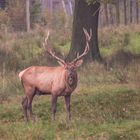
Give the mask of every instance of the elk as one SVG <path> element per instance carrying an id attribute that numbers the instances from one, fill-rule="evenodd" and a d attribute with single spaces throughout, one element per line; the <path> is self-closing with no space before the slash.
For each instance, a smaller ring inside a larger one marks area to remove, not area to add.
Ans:
<path id="1" fill-rule="evenodd" d="M 90 34 L 88 33 L 86 29 L 83 28 L 83 29 L 85 36 L 86 44 L 85 49 L 81 55 L 77 54 L 77 56 L 74 60 L 70 62 L 66 62 L 55 54 L 55 52 L 51 49 L 47 47 L 47 43 L 49 36 L 49 31 L 43 45 L 51 56 L 56 59 L 60 66 L 55 67 L 41 66 L 32 66 L 26 69 L 25 69 L 19 73 L 19 77 L 24 89 L 25 95 L 25 96 L 22 100 L 22 106 L 25 120 L 29 122 L 29 117 L 33 119 L 34 121 L 34 116 L 32 110 L 32 102 L 35 95 L 51 95 L 51 101 L 52 119 L 55 120 L 55 116 L 57 103 L 57 98 L 60 96 L 64 96 L 67 112 L 69 120 L 71 118 L 70 107 L 70 102 L 71 94 L 75 89 L 77 86 L 77 81 L 78 79 L 76 69 L 78 67 L 82 64 L 83 60 L 81 59 L 88 53 L 89 49 L 89 42 L 91 38 L 92 34 L 91 28 L 90 30 Z"/>

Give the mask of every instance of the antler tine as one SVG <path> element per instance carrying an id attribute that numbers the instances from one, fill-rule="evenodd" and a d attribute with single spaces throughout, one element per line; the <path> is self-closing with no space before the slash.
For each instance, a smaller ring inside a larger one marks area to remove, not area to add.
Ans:
<path id="1" fill-rule="evenodd" d="M 47 35 L 44 40 L 43 45 L 43 47 L 46 51 L 46 47 L 48 42 L 47 43 L 50 33 L 50 31 L 48 29 Z"/>
<path id="2" fill-rule="evenodd" d="M 92 29 L 90 27 L 90 35 L 84 27 L 83 29 L 84 33 L 86 37 L 86 40 L 89 41 L 90 41 L 90 40 L 92 36 Z"/>
<path id="3" fill-rule="evenodd" d="M 50 33 L 48 30 L 47 35 L 44 41 L 43 46 L 46 51 L 53 57 L 58 61 L 64 64 L 65 64 L 65 61 L 57 56 L 55 55 L 55 51 L 54 53 L 50 47 L 46 47 L 48 42 L 47 43 Z"/>
<path id="4" fill-rule="evenodd" d="M 84 51 L 80 56 L 78 52 L 77 54 L 77 58 L 76 58 L 71 62 L 73 63 L 79 60 L 87 54 L 89 50 L 89 41 L 91 40 L 92 34 L 92 30 L 90 28 L 90 35 L 84 27 L 83 29 L 86 39 L 86 46 Z"/>
<path id="5" fill-rule="evenodd" d="M 45 44 L 46 42 L 47 43 L 48 37 L 49 39 L 50 31 L 49 32 L 48 30 L 47 35 L 45 39 Z M 46 45 L 47 45 L 47 44 L 46 44 Z"/>
<path id="6" fill-rule="evenodd" d="M 90 39 L 91 41 L 92 33 L 92 29 L 90 27 Z"/>

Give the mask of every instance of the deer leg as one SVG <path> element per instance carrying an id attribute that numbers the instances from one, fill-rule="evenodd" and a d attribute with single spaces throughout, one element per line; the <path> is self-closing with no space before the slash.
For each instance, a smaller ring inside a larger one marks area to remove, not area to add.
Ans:
<path id="1" fill-rule="evenodd" d="M 27 110 L 28 108 L 30 118 L 34 120 L 32 121 L 35 121 L 35 118 L 32 111 L 32 102 L 35 95 L 35 93 L 34 93 L 28 97 L 28 103 Z"/>
<path id="2" fill-rule="evenodd" d="M 68 115 L 69 121 L 71 118 L 70 105 L 70 97 L 72 96 L 68 95 L 63 97 L 65 97 L 65 102 Z"/>
<path id="3" fill-rule="evenodd" d="M 57 103 L 57 96 L 53 96 L 52 94 L 52 104 L 51 108 L 52 112 L 52 120 L 54 121 L 55 120 L 55 116 Z"/>
<path id="4" fill-rule="evenodd" d="M 24 115 L 25 121 L 28 121 L 28 117 L 27 112 L 28 101 L 27 97 L 26 97 L 22 99 L 22 106 Z"/>

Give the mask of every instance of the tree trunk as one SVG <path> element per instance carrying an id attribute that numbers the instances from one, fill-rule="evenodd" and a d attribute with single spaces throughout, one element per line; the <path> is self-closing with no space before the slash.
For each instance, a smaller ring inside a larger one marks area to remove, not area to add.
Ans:
<path id="1" fill-rule="evenodd" d="M 115 5 L 116 9 L 116 22 L 118 26 L 120 23 L 120 13 L 119 9 L 120 11 L 119 6 L 119 0 L 117 0 Z"/>
<path id="2" fill-rule="evenodd" d="M 94 4 L 90 4 L 90 5 L 85 1 L 87 0 L 75 0 L 74 18 L 73 23 L 72 41 L 70 50 L 67 58 L 65 59 L 68 61 L 72 60 L 76 57 L 77 53 L 81 54 L 84 51 L 86 43 L 85 40 L 85 36 L 83 32 L 83 28 L 87 29 L 88 33 L 91 27 L 92 30 L 92 36 L 89 46 L 90 44 L 90 49 L 89 53 L 86 57 L 86 60 L 100 60 L 101 58 L 98 46 L 98 20 L 100 4 L 99 2 L 95 2 Z"/>
<path id="3" fill-rule="evenodd" d="M 26 24 L 27 32 L 31 31 L 30 30 L 30 0 L 26 0 Z"/>
<path id="4" fill-rule="evenodd" d="M 105 16 L 105 21 L 106 19 L 105 25 L 108 26 L 108 13 L 107 2 L 104 3 Z"/>
<path id="5" fill-rule="evenodd" d="M 140 1 L 136 0 L 136 19 L 137 25 L 139 22 L 139 2 Z"/>
<path id="6" fill-rule="evenodd" d="M 65 30 L 68 26 L 68 16 L 66 6 L 64 0 L 61 0 L 62 5 L 65 16 Z"/>
<path id="7" fill-rule="evenodd" d="M 133 4 L 132 0 L 130 0 L 130 23 L 134 22 L 133 21 L 132 15 L 133 17 L 132 12 L 132 6 L 133 6 L 132 2 Z"/>
<path id="8" fill-rule="evenodd" d="M 114 24 L 113 15 L 113 11 L 112 4 L 109 4 L 109 9 L 110 21 L 110 25 L 113 25 Z"/>
<path id="9" fill-rule="evenodd" d="M 126 0 L 124 0 L 124 24 L 127 25 L 127 8 L 126 10 L 127 5 L 126 4 Z"/>
<path id="10" fill-rule="evenodd" d="M 52 0 L 48 0 L 48 9 L 50 13 L 50 14 L 52 18 L 53 12 L 53 1 Z"/>
<path id="11" fill-rule="evenodd" d="M 70 11 L 70 15 L 73 15 L 73 11 L 72 4 L 71 0 L 68 0 L 68 3 Z"/>
<path id="12" fill-rule="evenodd" d="M 0 7 L 1 9 L 5 9 L 6 5 L 6 0 L 0 0 Z"/>

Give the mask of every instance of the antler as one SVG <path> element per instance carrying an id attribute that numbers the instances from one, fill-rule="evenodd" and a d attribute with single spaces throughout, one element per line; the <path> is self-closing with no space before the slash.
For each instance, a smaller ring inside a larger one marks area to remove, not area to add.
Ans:
<path id="1" fill-rule="evenodd" d="M 63 64 L 65 64 L 65 61 L 57 56 L 56 56 L 54 51 L 51 51 L 53 50 L 49 47 L 46 47 L 48 42 L 47 42 L 50 34 L 49 30 L 43 44 L 44 49 L 53 57 L 58 61 L 62 63 Z"/>
<path id="2" fill-rule="evenodd" d="M 80 56 L 78 52 L 77 54 L 77 58 L 76 58 L 71 62 L 74 63 L 79 60 L 87 54 L 89 50 L 89 41 L 91 40 L 92 34 L 92 30 L 90 28 L 90 35 L 84 27 L 83 29 L 86 39 L 86 46 L 84 51 Z"/>

